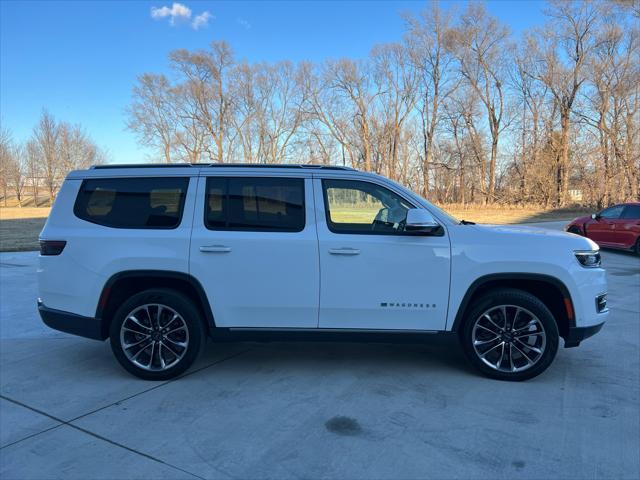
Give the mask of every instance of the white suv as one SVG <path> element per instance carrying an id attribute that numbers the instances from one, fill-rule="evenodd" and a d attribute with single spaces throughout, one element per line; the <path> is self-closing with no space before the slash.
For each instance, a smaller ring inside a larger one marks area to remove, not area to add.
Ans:
<path id="1" fill-rule="evenodd" d="M 577 235 L 524 227 L 476 225 L 459 221 L 400 185 L 376 175 L 341 167 L 228 165 L 135 165 L 97 167 L 68 174 L 41 235 L 38 306 L 43 322 L 55 329 L 99 340 L 109 339 L 115 356 L 126 370 L 144 379 L 168 379 L 186 371 L 201 351 L 208 336 L 214 340 L 359 339 L 391 342 L 399 338 L 420 342 L 423 335 L 455 331 L 470 362 L 490 378 L 521 380 L 537 376 L 549 366 L 557 352 L 560 336 L 568 348 L 599 331 L 607 317 L 605 272 L 601 267 L 597 244 Z"/>

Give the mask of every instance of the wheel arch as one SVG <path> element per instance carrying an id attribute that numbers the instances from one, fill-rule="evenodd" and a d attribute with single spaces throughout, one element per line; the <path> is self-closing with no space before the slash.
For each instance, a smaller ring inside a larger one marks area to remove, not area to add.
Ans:
<path id="1" fill-rule="evenodd" d="M 500 273 L 486 275 L 475 280 L 468 288 L 458 308 L 451 330 L 457 333 L 461 329 L 466 313 L 475 300 L 488 291 L 499 288 L 509 288 L 523 290 L 539 298 L 549 309 L 555 318 L 561 338 L 566 338 L 570 328 L 575 326 L 575 313 L 571 296 L 565 284 L 557 278 L 549 275 L 528 273 Z"/>
<path id="2" fill-rule="evenodd" d="M 110 277 L 104 284 L 96 310 L 96 318 L 100 318 L 103 338 L 107 338 L 111 322 L 119 306 L 128 298 L 142 291 L 154 288 L 166 288 L 174 290 L 188 297 L 200 312 L 207 335 L 211 335 L 212 330 L 215 326 L 215 322 L 209 301 L 203 288 L 199 281 L 189 274 L 182 272 L 159 270 L 130 270 L 117 273 Z"/>

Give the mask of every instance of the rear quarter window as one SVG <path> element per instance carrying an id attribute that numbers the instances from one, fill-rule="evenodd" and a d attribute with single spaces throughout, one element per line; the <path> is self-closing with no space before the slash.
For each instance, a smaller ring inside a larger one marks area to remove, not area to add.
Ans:
<path id="1" fill-rule="evenodd" d="M 640 219 L 640 205 L 627 205 L 624 210 L 621 216 L 622 219 Z"/>
<path id="2" fill-rule="evenodd" d="M 181 221 L 189 178 L 185 177 L 156 177 L 146 178 L 87 179 L 83 181 L 74 206 L 74 213 L 78 218 L 93 223 L 114 228 L 141 229 L 172 229 L 177 227 Z"/>

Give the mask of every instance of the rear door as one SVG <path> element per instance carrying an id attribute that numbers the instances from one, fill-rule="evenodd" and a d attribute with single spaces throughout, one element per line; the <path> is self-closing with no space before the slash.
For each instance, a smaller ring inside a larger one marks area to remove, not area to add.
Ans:
<path id="1" fill-rule="evenodd" d="M 213 173 L 199 178 L 198 194 L 193 225 L 190 260 L 190 273 L 200 281 L 207 294 L 217 327 L 276 328 L 317 328 L 319 284 L 318 252 L 311 181 L 302 174 L 294 176 L 217 175 Z"/>
<path id="2" fill-rule="evenodd" d="M 632 248 L 640 235 L 640 204 L 627 204 L 619 220 L 616 221 L 616 240 L 623 248 Z"/>

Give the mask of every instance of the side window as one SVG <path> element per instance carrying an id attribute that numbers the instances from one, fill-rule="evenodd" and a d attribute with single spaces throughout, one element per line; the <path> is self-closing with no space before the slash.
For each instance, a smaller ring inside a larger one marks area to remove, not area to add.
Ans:
<path id="1" fill-rule="evenodd" d="M 211 230 L 264 231 L 298 232 L 303 230 L 305 225 L 304 179 L 291 178 L 241 177 L 209 177 L 206 184 L 205 215 L 205 226 Z"/>
<path id="2" fill-rule="evenodd" d="M 327 180 L 322 180 L 327 224 L 330 230 L 335 233 L 376 234 L 403 234 L 408 210 L 413 207 L 398 195 L 384 187 L 372 183 L 361 181 L 339 180 Z"/>
<path id="3" fill-rule="evenodd" d="M 640 219 L 640 205 L 627 205 L 624 210 L 620 218 L 625 219 Z"/>
<path id="4" fill-rule="evenodd" d="M 172 229 L 177 227 L 181 220 L 189 178 L 183 177 L 155 177 L 153 178 L 126 178 L 94 179 L 84 180 L 74 206 L 74 214 L 79 218 L 97 224 L 114 228 L 143 229 Z"/>
<path id="5" fill-rule="evenodd" d="M 616 219 L 620 218 L 621 215 L 624 208 L 624 205 L 617 205 L 604 210 L 600 213 L 600 217 L 607 219 Z"/>

